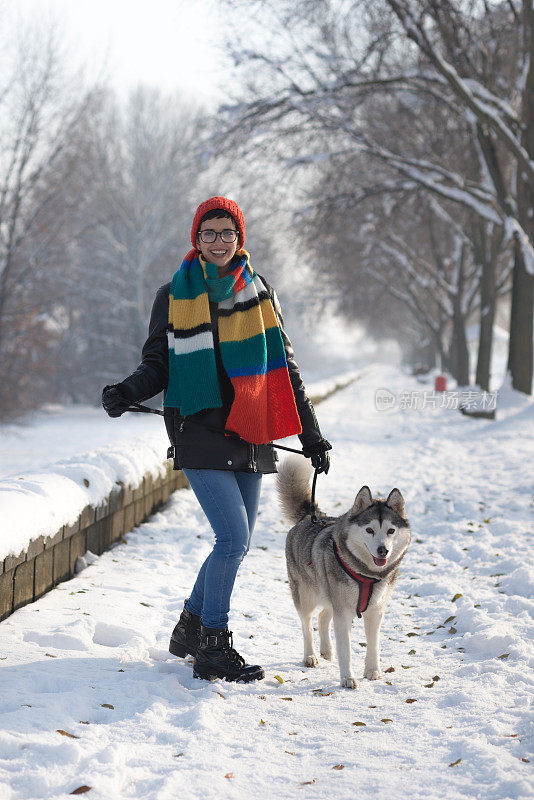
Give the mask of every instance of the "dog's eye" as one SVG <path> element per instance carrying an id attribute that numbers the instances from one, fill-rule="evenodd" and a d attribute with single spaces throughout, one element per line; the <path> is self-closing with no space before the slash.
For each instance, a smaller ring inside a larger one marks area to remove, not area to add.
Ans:
<path id="1" fill-rule="evenodd" d="M 367 529 L 366 527 L 366 532 L 369 534 L 374 535 L 374 530 L 372 528 L 368 527 Z"/>
<path id="2" fill-rule="evenodd" d="M 391 535 L 395 533 L 395 529 L 394 528 L 390 528 L 389 530 L 388 528 L 387 535 Z"/>

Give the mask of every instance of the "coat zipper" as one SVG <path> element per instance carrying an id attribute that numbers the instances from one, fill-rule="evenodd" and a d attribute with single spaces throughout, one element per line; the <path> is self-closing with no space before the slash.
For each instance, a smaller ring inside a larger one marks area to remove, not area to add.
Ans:
<path id="1" fill-rule="evenodd" d="M 256 451 L 256 447 L 254 444 L 250 444 L 250 452 L 249 467 L 253 472 L 257 472 L 258 471 L 257 464 L 255 458 L 256 454 L 255 449 Z"/>

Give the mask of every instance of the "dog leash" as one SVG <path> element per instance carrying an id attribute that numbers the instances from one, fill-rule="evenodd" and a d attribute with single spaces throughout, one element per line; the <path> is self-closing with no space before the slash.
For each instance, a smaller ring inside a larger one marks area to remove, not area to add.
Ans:
<path id="1" fill-rule="evenodd" d="M 310 515 L 313 523 L 317 522 L 315 495 L 316 489 L 317 477 L 319 473 L 319 468 L 315 466 L 312 483 L 311 498 L 311 505 Z M 130 401 L 131 408 L 126 410 L 133 412 L 149 413 L 164 416 L 164 411 L 157 409 L 153 409 L 134 401 Z M 210 426 L 202 426 L 207 429 L 217 433 L 223 434 L 232 438 L 240 439 L 239 435 L 232 431 L 226 431 Z M 305 457 L 304 451 L 282 445 L 272 444 L 272 447 L 301 455 Z"/>

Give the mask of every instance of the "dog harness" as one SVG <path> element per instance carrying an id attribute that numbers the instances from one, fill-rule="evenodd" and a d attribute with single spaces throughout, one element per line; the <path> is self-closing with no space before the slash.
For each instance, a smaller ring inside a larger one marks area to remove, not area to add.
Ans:
<path id="1" fill-rule="evenodd" d="M 333 543 L 334 553 L 338 562 L 342 568 L 350 577 L 358 582 L 359 594 L 356 611 L 358 618 L 361 618 L 362 614 L 367 608 L 373 593 L 374 584 L 381 581 L 380 579 L 368 577 L 355 572 L 347 565 L 340 555 L 335 540 Z"/>

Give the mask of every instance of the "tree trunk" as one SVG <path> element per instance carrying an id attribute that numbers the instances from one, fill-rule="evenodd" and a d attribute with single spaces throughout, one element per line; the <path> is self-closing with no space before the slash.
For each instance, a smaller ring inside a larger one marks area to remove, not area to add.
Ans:
<path id="1" fill-rule="evenodd" d="M 480 283 L 480 322 L 476 374 L 475 384 L 485 391 L 489 391 L 491 375 L 491 360 L 493 340 L 493 328 L 496 308 L 495 285 L 495 262 L 494 253 L 487 246 L 481 246 L 480 253 L 481 278 Z M 483 238 L 481 244 L 486 244 L 486 230 L 482 229 Z"/>
<path id="2" fill-rule="evenodd" d="M 469 355 L 465 327 L 465 321 L 460 309 L 455 305 L 452 335 L 451 340 L 449 358 L 450 371 L 460 387 L 469 385 Z"/>
<path id="3" fill-rule="evenodd" d="M 527 394 L 532 394 L 533 360 L 533 344 L 534 276 L 528 272 L 521 246 L 516 236 L 514 247 L 514 261 L 508 366 L 514 388 Z M 523 100 L 523 120 L 522 145 L 527 151 L 531 159 L 534 159 L 534 11 L 531 0 L 523 0 L 523 21 L 526 40 L 525 53 L 530 53 L 529 70 L 526 79 Z M 530 242 L 534 244 L 534 219 L 531 215 L 534 202 L 534 188 L 523 170 L 518 165 L 517 172 L 517 199 L 519 220 L 524 229 L 528 233 Z"/>

